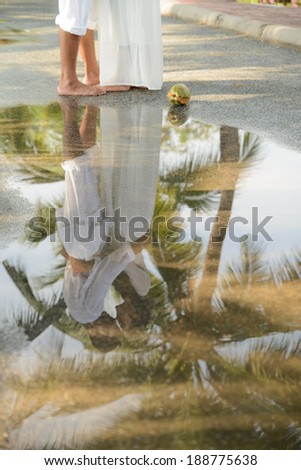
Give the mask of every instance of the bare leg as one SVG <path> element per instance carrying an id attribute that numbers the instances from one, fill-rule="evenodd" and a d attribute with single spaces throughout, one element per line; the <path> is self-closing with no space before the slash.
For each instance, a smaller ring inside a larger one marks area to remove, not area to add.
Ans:
<path id="1" fill-rule="evenodd" d="M 97 96 L 105 93 L 104 88 L 84 84 L 78 80 L 76 72 L 76 65 L 79 47 L 80 37 L 60 29 L 59 35 L 60 37 L 61 70 L 61 77 L 59 85 L 57 89 L 59 95 L 65 95 Z"/>
<path id="2" fill-rule="evenodd" d="M 99 65 L 97 61 L 95 49 L 95 45 L 94 32 L 93 30 L 87 30 L 86 35 L 80 38 L 79 47 L 79 51 L 85 65 L 85 77 L 83 82 L 88 85 L 98 85 L 100 82 L 99 73 L 100 73 L 99 69 Z"/>
<path id="3" fill-rule="evenodd" d="M 88 85 L 98 85 L 100 82 L 100 74 L 99 65 L 97 61 L 95 47 L 94 31 L 88 29 L 86 35 L 80 38 L 79 47 L 79 51 L 85 65 L 85 74 L 84 83 Z M 107 86 L 103 87 L 106 91 L 110 92 L 123 91 L 128 91 L 130 88 L 130 86 L 122 85 L 116 86 Z"/>

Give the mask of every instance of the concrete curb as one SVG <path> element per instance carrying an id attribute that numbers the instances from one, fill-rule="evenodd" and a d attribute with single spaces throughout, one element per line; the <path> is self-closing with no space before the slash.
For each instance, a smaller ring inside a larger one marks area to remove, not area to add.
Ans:
<path id="1" fill-rule="evenodd" d="M 301 29 L 297 28 L 280 25 L 271 25 L 260 21 L 238 16 L 226 14 L 215 11 L 209 9 L 191 5 L 183 5 L 168 3 L 162 9 L 162 14 L 168 16 L 173 16 L 184 20 L 215 27 L 222 28 L 250 36 L 260 40 L 270 42 L 287 46 L 291 46 L 301 48 Z"/>

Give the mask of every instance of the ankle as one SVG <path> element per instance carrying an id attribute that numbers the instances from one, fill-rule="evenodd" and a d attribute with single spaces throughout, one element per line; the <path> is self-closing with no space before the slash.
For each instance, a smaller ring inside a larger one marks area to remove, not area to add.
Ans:
<path id="1" fill-rule="evenodd" d="M 87 69 L 85 73 L 87 77 L 93 77 L 93 78 L 97 76 L 98 78 L 99 74 L 99 68 L 97 67 L 93 68 L 91 68 Z"/>
<path id="2" fill-rule="evenodd" d="M 79 81 L 77 77 L 64 77 L 62 76 L 60 80 L 60 85 L 63 86 L 67 87 L 71 87 L 77 84 Z"/>

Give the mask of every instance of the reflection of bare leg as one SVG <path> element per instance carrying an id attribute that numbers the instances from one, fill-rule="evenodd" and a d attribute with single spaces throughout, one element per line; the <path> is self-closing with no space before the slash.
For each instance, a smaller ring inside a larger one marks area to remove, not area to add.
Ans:
<path id="1" fill-rule="evenodd" d="M 87 105 L 84 114 L 81 124 L 80 129 L 80 133 L 81 139 L 85 148 L 88 149 L 95 145 L 96 141 L 96 127 L 99 108 L 95 106 Z"/>
<path id="2" fill-rule="evenodd" d="M 78 51 L 79 49 L 80 37 L 60 29 L 60 42 L 61 64 L 61 77 L 59 85 L 57 89 L 59 95 L 69 95 L 92 96 L 96 96 L 104 94 L 105 92 L 104 88 L 87 85 L 79 81 L 76 72 L 76 66 Z"/>
<path id="3" fill-rule="evenodd" d="M 63 116 L 64 129 L 63 138 L 64 156 L 65 160 L 74 158 L 79 156 L 83 154 L 84 150 L 84 146 L 81 140 L 77 118 L 78 112 L 79 107 L 75 100 L 71 98 L 62 98 L 60 102 L 62 112 Z"/>
<path id="4" fill-rule="evenodd" d="M 82 155 L 86 149 L 90 148 L 96 144 L 96 132 L 97 120 L 99 109 L 97 106 L 91 105 L 86 105 L 85 111 L 80 126 L 78 124 L 78 114 L 80 107 L 78 98 L 62 97 L 60 101 L 64 124 L 64 155 L 65 159 L 75 158 Z"/>
<path id="5" fill-rule="evenodd" d="M 95 45 L 94 30 L 87 30 L 86 35 L 80 38 L 79 47 L 79 51 L 85 65 L 85 77 L 83 82 L 88 85 L 98 85 L 100 82 L 99 74 L 100 74 L 98 61 L 97 61 L 95 49 Z"/>

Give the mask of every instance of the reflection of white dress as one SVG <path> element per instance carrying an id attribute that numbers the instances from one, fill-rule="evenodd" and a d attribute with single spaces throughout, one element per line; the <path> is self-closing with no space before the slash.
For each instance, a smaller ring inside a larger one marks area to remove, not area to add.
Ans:
<path id="1" fill-rule="evenodd" d="M 135 256 L 130 244 L 133 239 L 129 231 L 129 221 L 135 217 L 142 217 L 150 224 L 153 215 L 157 185 L 161 134 L 162 110 L 155 106 L 136 103 L 125 108 L 117 107 L 101 107 L 101 137 L 99 146 L 94 146 L 79 157 L 64 162 L 66 186 L 66 196 L 63 208 L 57 210 L 57 216 L 66 218 L 71 224 L 57 223 L 60 238 L 68 254 L 75 258 L 85 260 L 94 260 L 93 269 L 88 274 L 74 273 L 69 262 L 66 266 L 64 280 L 64 298 L 71 314 L 78 322 L 85 323 L 92 322 L 98 319 L 104 310 L 114 318 L 116 315 L 114 305 L 119 305 L 110 289 L 114 280 L 124 270 L 138 295 L 145 296 L 150 288 L 150 279 L 145 267 L 142 254 Z M 114 223 L 108 225 L 98 221 L 94 224 L 95 236 L 89 237 L 89 241 L 79 242 L 74 232 L 74 226 L 79 225 L 81 237 L 85 238 L 89 232 L 89 218 L 97 216 L 105 208 L 107 217 L 113 217 L 115 209 L 120 209 L 121 216 L 126 218 L 126 222 L 121 224 L 120 232 L 126 243 L 120 243 L 114 236 Z M 112 238 L 112 243 L 104 242 L 106 234 Z M 146 229 L 133 238 L 140 238 Z"/>
<path id="2" fill-rule="evenodd" d="M 140 87 L 146 87 L 153 90 L 160 89 L 162 85 L 163 66 L 160 5 L 160 0 L 98 0 L 99 10 L 99 53 L 101 71 L 100 80 L 101 85 L 128 85 Z"/>

